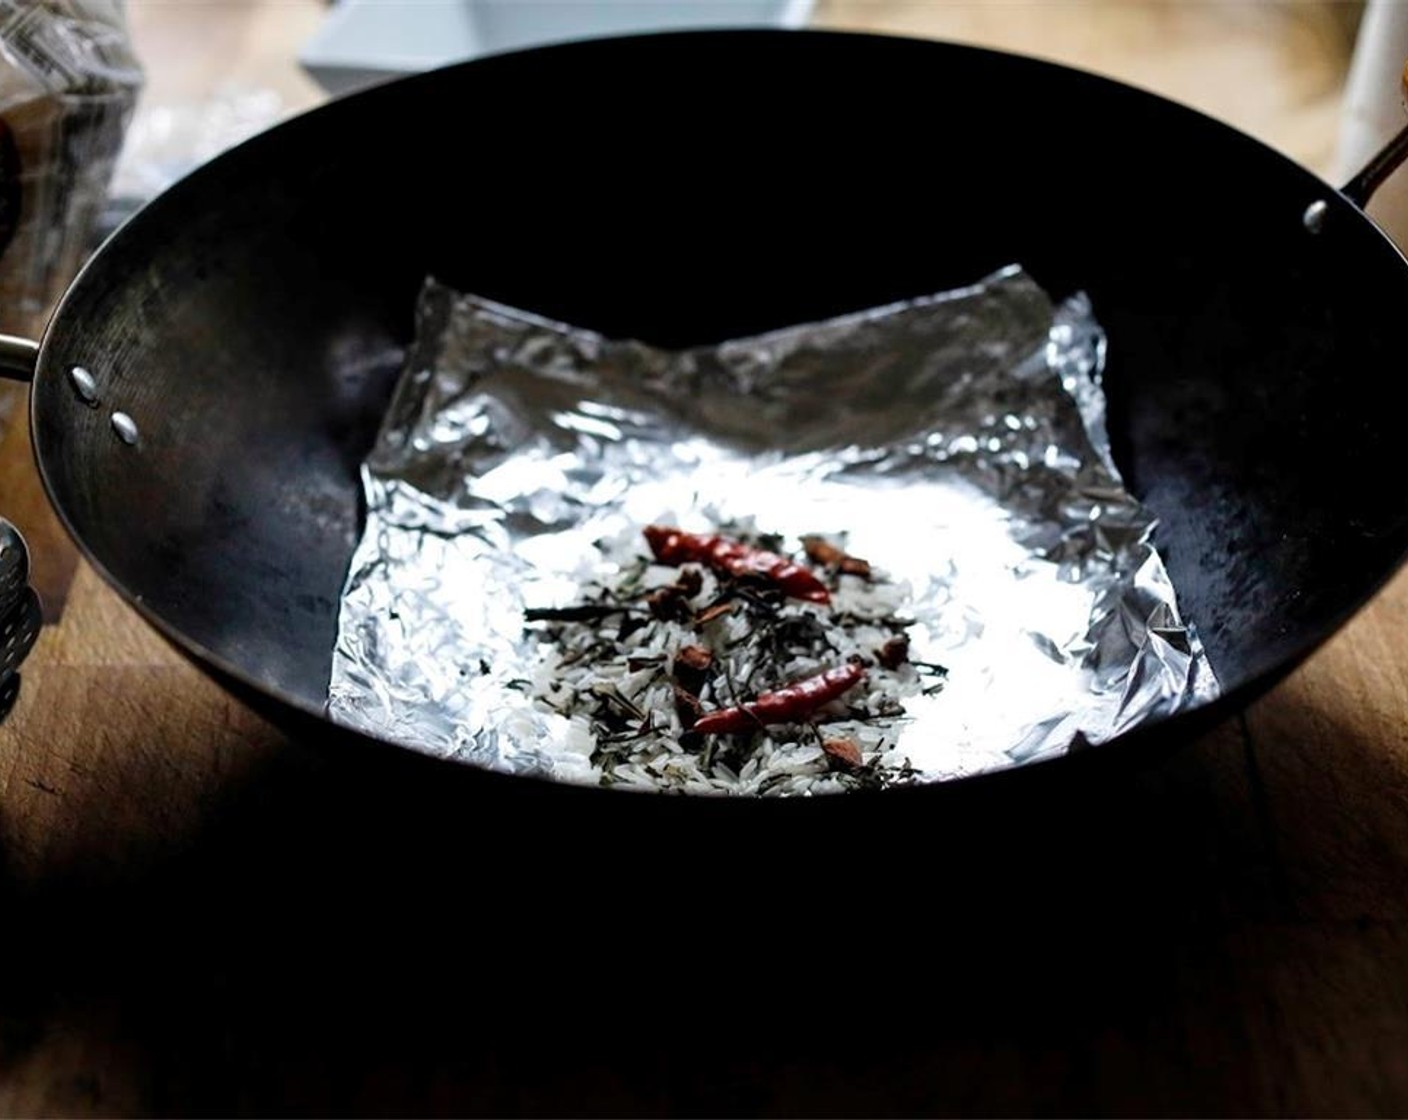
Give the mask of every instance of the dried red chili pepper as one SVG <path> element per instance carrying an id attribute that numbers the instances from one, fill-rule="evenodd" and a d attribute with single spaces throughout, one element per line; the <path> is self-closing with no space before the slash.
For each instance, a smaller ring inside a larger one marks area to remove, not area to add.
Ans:
<path id="1" fill-rule="evenodd" d="M 848 663 L 762 696 L 742 706 L 711 712 L 698 719 L 693 729 L 702 734 L 717 734 L 749 731 L 763 725 L 793 722 L 803 719 L 825 704 L 840 696 L 860 682 L 866 676 L 863 667 L 855 663 Z"/>
<path id="2" fill-rule="evenodd" d="M 790 597 L 823 604 L 831 602 L 825 586 L 811 571 L 780 555 L 720 536 L 701 536 L 670 527 L 651 525 L 644 528 L 644 534 L 656 558 L 664 564 L 680 564 L 691 561 L 706 563 L 716 571 L 737 577 L 762 576 L 772 581 Z"/>

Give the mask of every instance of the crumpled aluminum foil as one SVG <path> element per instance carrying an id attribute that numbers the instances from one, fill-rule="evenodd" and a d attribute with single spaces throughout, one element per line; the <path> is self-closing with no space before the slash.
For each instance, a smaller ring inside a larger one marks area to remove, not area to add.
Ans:
<path id="1" fill-rule="evenodd" d="M 745 518 L 795 544 L 806 533 L 846 534 L 849 549 L 910 586 L 913 656 L 949 667 L 945 689 L 907 702 L 896 745 L 927 782 L 1000 769 L 1109 739 L 1135 725 L 1210 701 L 1219 687 L 1196 633 L 1180 619 L 1173 587 L 1152 544 L 1155 517 L 1125 491 L 1109 450 L 1100 379 L 1106 341 L 1083 296 L 1058 307 L 1015 265 L 962 289 L 710 347 L 675 352 L 603 337 L 428 282 L 419 303 L 417 338 L 374 450 L 363 468 L 368 517 L 342 600 L 327 711 L 340 722 L 406 746 L 500 770 L 591 782 L 595 774 L 563 747 L 564 719 L 536 708 L 524 687 L 537 638 L 523 625 L 525 608 L 570 605 L 601 563 L 594 543 L 657 521 L 700 531 Z"/>

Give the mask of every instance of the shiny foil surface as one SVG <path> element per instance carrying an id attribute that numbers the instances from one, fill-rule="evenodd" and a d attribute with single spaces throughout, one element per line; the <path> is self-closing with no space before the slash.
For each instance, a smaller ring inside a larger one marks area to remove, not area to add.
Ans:
<path id="1" fill-rule="evenodd" d="M 669 352 L 634 341 L 615 341 L 428 282 L 418 306 L 417 337 L 375 448 L 362 468 L 368 515 L 342 599 L 327 711 L 339 722 L 408 747 L 499 770 L 593 783 L 597 775 L 566 744 L 566 721 L 535 704 L 527 688 L 539 636 L 524 626 L 525 608 L 571 605 L 603 563 L 596 544 L 659 522 L 705 533 L 734 520 L 780 535 L 797 555 L 804 534 L 843 535 L 849 548 L 907 587 L 913 657 L 948 667 L 944 689 L 909 701 L 894 734 L 920 781 L 942 781 L 1063 753 L 1214 698 L 1219 686 L 1195 632 L 1179 615 L 1175 593 L 1153 544 L 1156 516 L 1127 493 L 1110 455 L 1100 383 L 1105 339 L 1083 296 L 1056 307 L 1030 277 L 1013 265 L 967 288 L 704 348 Z"/>

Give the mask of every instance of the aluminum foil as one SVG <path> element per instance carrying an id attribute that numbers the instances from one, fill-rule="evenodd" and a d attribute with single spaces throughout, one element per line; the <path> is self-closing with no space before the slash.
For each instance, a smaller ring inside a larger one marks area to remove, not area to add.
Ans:
<path id="1" fill-rule="evenodd" d="M 595 543 L 656 521 L 699 531 L 746 519 L 795 545 L 807 533 L 846 534 L 849 548 L 909 586 L 913 656 L 949 667 L 946 688 L 907 703 L 897 742 L 921 780 L 939 781 L 1055 755 L 1212 699 L 1219 687 L 1196 633 L 1180 616 L 1173 588 L 1152 542 L 1156 518 L 1125 490 L 1109 451 L 1100 378 L 1106 341 L 1084 296 L 1057 306 L 1015 265 L 962 289 L 705 348 L 669 352 L 635 341 L 616 341 L 429 282 L 419 302 L 417 339 L 373 452 L 362 468 L 368 516 L 344 592 L 327 709 L 335 720 L 409 747 L 500 770 L 591 782 L 596 775 L 563 744 L 563 720 L 537 708 L 524 689 L 538 637 L 524 628 L 525 608 L 570 605 L 601 562 Z"/>

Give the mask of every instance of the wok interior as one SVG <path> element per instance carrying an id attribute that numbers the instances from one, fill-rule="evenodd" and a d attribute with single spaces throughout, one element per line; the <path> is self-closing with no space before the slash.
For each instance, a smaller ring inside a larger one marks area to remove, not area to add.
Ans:
<path id="1" fill-rule="evenodd" d="M 1407 542 L 1394 371 L 1404 348 L 1393 325 L 1408 293 L 1403 261 L 1365 220 L 1308 174 L 1241 136 L 1158 100 L 1072 72 L 975 50 L 900 40 L 737 32 L 595 43 L 489 60 L 355 96 L 259 138 L 180 184 L 121 232 L 75 287 L 49 337 L 35 394 L 36 443 L 54 500 L 92 556 L 158 620 L 278 696 L 317 711 L 324 701 L 339 594 L 359 527 L 359 465 L 387 400 L 424 276 L 599 331 L 673 346 L 718 340 L 964 284 L 1008 262 L 1021 262 L 1056 296 L 1087 290 L 1111 340 L 1107 381 L 1116 456 L 1133 490 L 1163 518 L 1158 539 L 1185 611 L 1198 625 L 1223 683 L 1232 688 L 1276 671 L 1339 621 L 1398 562 Z M 102 408 L 85 408 L 62 377 L 77 362 L 102 385 Z M 118 407 L 134 416 L 142 436 L 133 449 L 111 436 L 107 414 Z M 1330 198 L 1324 234 L 1302 229 L 1303 207 Z"/>

